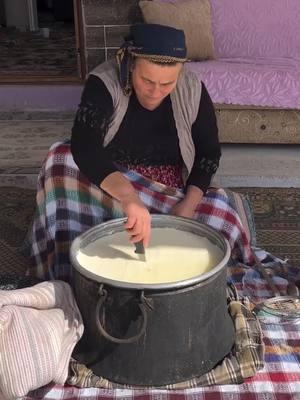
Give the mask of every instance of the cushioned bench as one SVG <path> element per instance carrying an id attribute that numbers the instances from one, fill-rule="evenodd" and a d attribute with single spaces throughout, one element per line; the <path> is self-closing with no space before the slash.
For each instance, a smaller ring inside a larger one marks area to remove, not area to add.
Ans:
<path id="1" fill-rule="evenodd" d="M 185 30 L 189 60 L 186 67 L 197 73 L 206 85 L 216 106 L 221 138 L 221 142 L 254 143 L 300 143 L 300 0 L 294 0 L 275 2 L 271 0 L 145 0 L 139 2 L 145 22 L 166 24 Z"/>

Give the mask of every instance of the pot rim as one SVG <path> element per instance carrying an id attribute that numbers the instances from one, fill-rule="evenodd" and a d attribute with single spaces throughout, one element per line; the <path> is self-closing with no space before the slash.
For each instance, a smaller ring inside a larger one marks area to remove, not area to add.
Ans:
<path id="1" fill-rule="evenodd" d="M 230 246 L 228 240 L 219 232 L 206 224 L 188 218 L 162 214 L 151 214 L 152 227 L 161 228 L 173 228 L 190 232 L 203 236 L 209 234 L 206 238 L 219 247 L 224 253 L 222 260 L 214 267 L 209 271 L 191 278 L 174 282 L 168 282 L 151 284 L 120 281 L 103 277 L 97 275 L 83 267 L 78 261 L 76 256 L 78 251 L 82 248 L 82 243 L 90 243 L 90 238 L 95 240 L 107 235 L 120 232 L 124 229 L 123 226 L 127 218 L 118 218 L 97 225 L 89 229 L 75 238 L 72 242 L 70 249 L 70 257 L 72 265 L 78 272 L 87 278 L 97 282 L 124 289 L 152 290 L 173 289 L 183 288 L 189 286 L 202 282 L 216 275 L 226 266 L 231 254 Z"/>

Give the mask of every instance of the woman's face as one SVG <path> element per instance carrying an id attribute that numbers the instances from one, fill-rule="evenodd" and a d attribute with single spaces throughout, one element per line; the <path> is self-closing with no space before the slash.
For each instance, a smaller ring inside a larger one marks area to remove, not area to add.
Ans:
<path id="1" fill-rule="evenodd" d="M 140 104 L 145 108 L 149 110 L 153 110 L 160 105 L 164 98 L 170 94 L 175 87 L 183 64 L 181 63 L 177 63 L 173 65 L 159 65 L 142 58 L 136 58 L 131 72 L 132 84 Z"/>

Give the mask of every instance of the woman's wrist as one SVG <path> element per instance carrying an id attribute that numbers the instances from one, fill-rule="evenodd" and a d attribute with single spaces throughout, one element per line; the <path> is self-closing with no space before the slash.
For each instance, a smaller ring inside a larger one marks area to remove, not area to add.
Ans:
<path id="1" fill-rule="evenodd" d="M 204 194 L 202 190 L 196 186 L 192 185 L 188 185 L 184 200 L 188 204 L 191 209 L 195 210 L 197 206 L 201 201 L 203 197 Z"/>
<path id="2" fill-rule="evenodd" d="M 114 172 L 109 175 L 101 182 L 100 187 L 109 194 L 116 199 L 123 203 L 125 202 L 127 203 L 136 200 L 138 196 L 134 188 L 128 179 L 119 172 Z"/>
<path id="3" fill-rule="evenodd" d="M 121 204 L 125 205 L 131 203 L 140 203 L 141 201 L 138 195 L 133 188 L 133 192 L 129 192 L 124 194 L 120 196 L 118 200 L 119 200 Z"/>

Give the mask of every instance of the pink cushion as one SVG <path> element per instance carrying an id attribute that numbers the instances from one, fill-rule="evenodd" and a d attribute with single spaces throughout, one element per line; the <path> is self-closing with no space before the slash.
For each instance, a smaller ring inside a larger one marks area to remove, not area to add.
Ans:
<path id="1" fill-rule="evenodd" d="M 300 0 L 209 0 L 211 5 L 212 23 L 215 57 L 219 60 L 187 63 L 187 67 L 197 73 L 200 78 L 204 81 L 212 98 L 215 103 L 293 108 L 300 109 Z M 162 2 L 181 2 L 184 0 L 154 0 Z"/>
<path id="2" fill-rule="evenodd" d="M 300 58 L 300 0 L 210 0 L 211 6 L 213 35 L 214 33 L 215 56 L 220 58 L 227 57 L 285 57 Z"/>
<path id="3" fill-rule="evenodd" d="M 265 106 L 284 108 L 300 109 L 300 64 L 291 59 L 284 62 L 278 59 L 267 60 L 247 59 L 239 59 L 220 59 L 216 61 L 190 62 L 185 66 L 195 72 L 205 84 L 212 98 L 214 103 L 229 104 Z"/>

